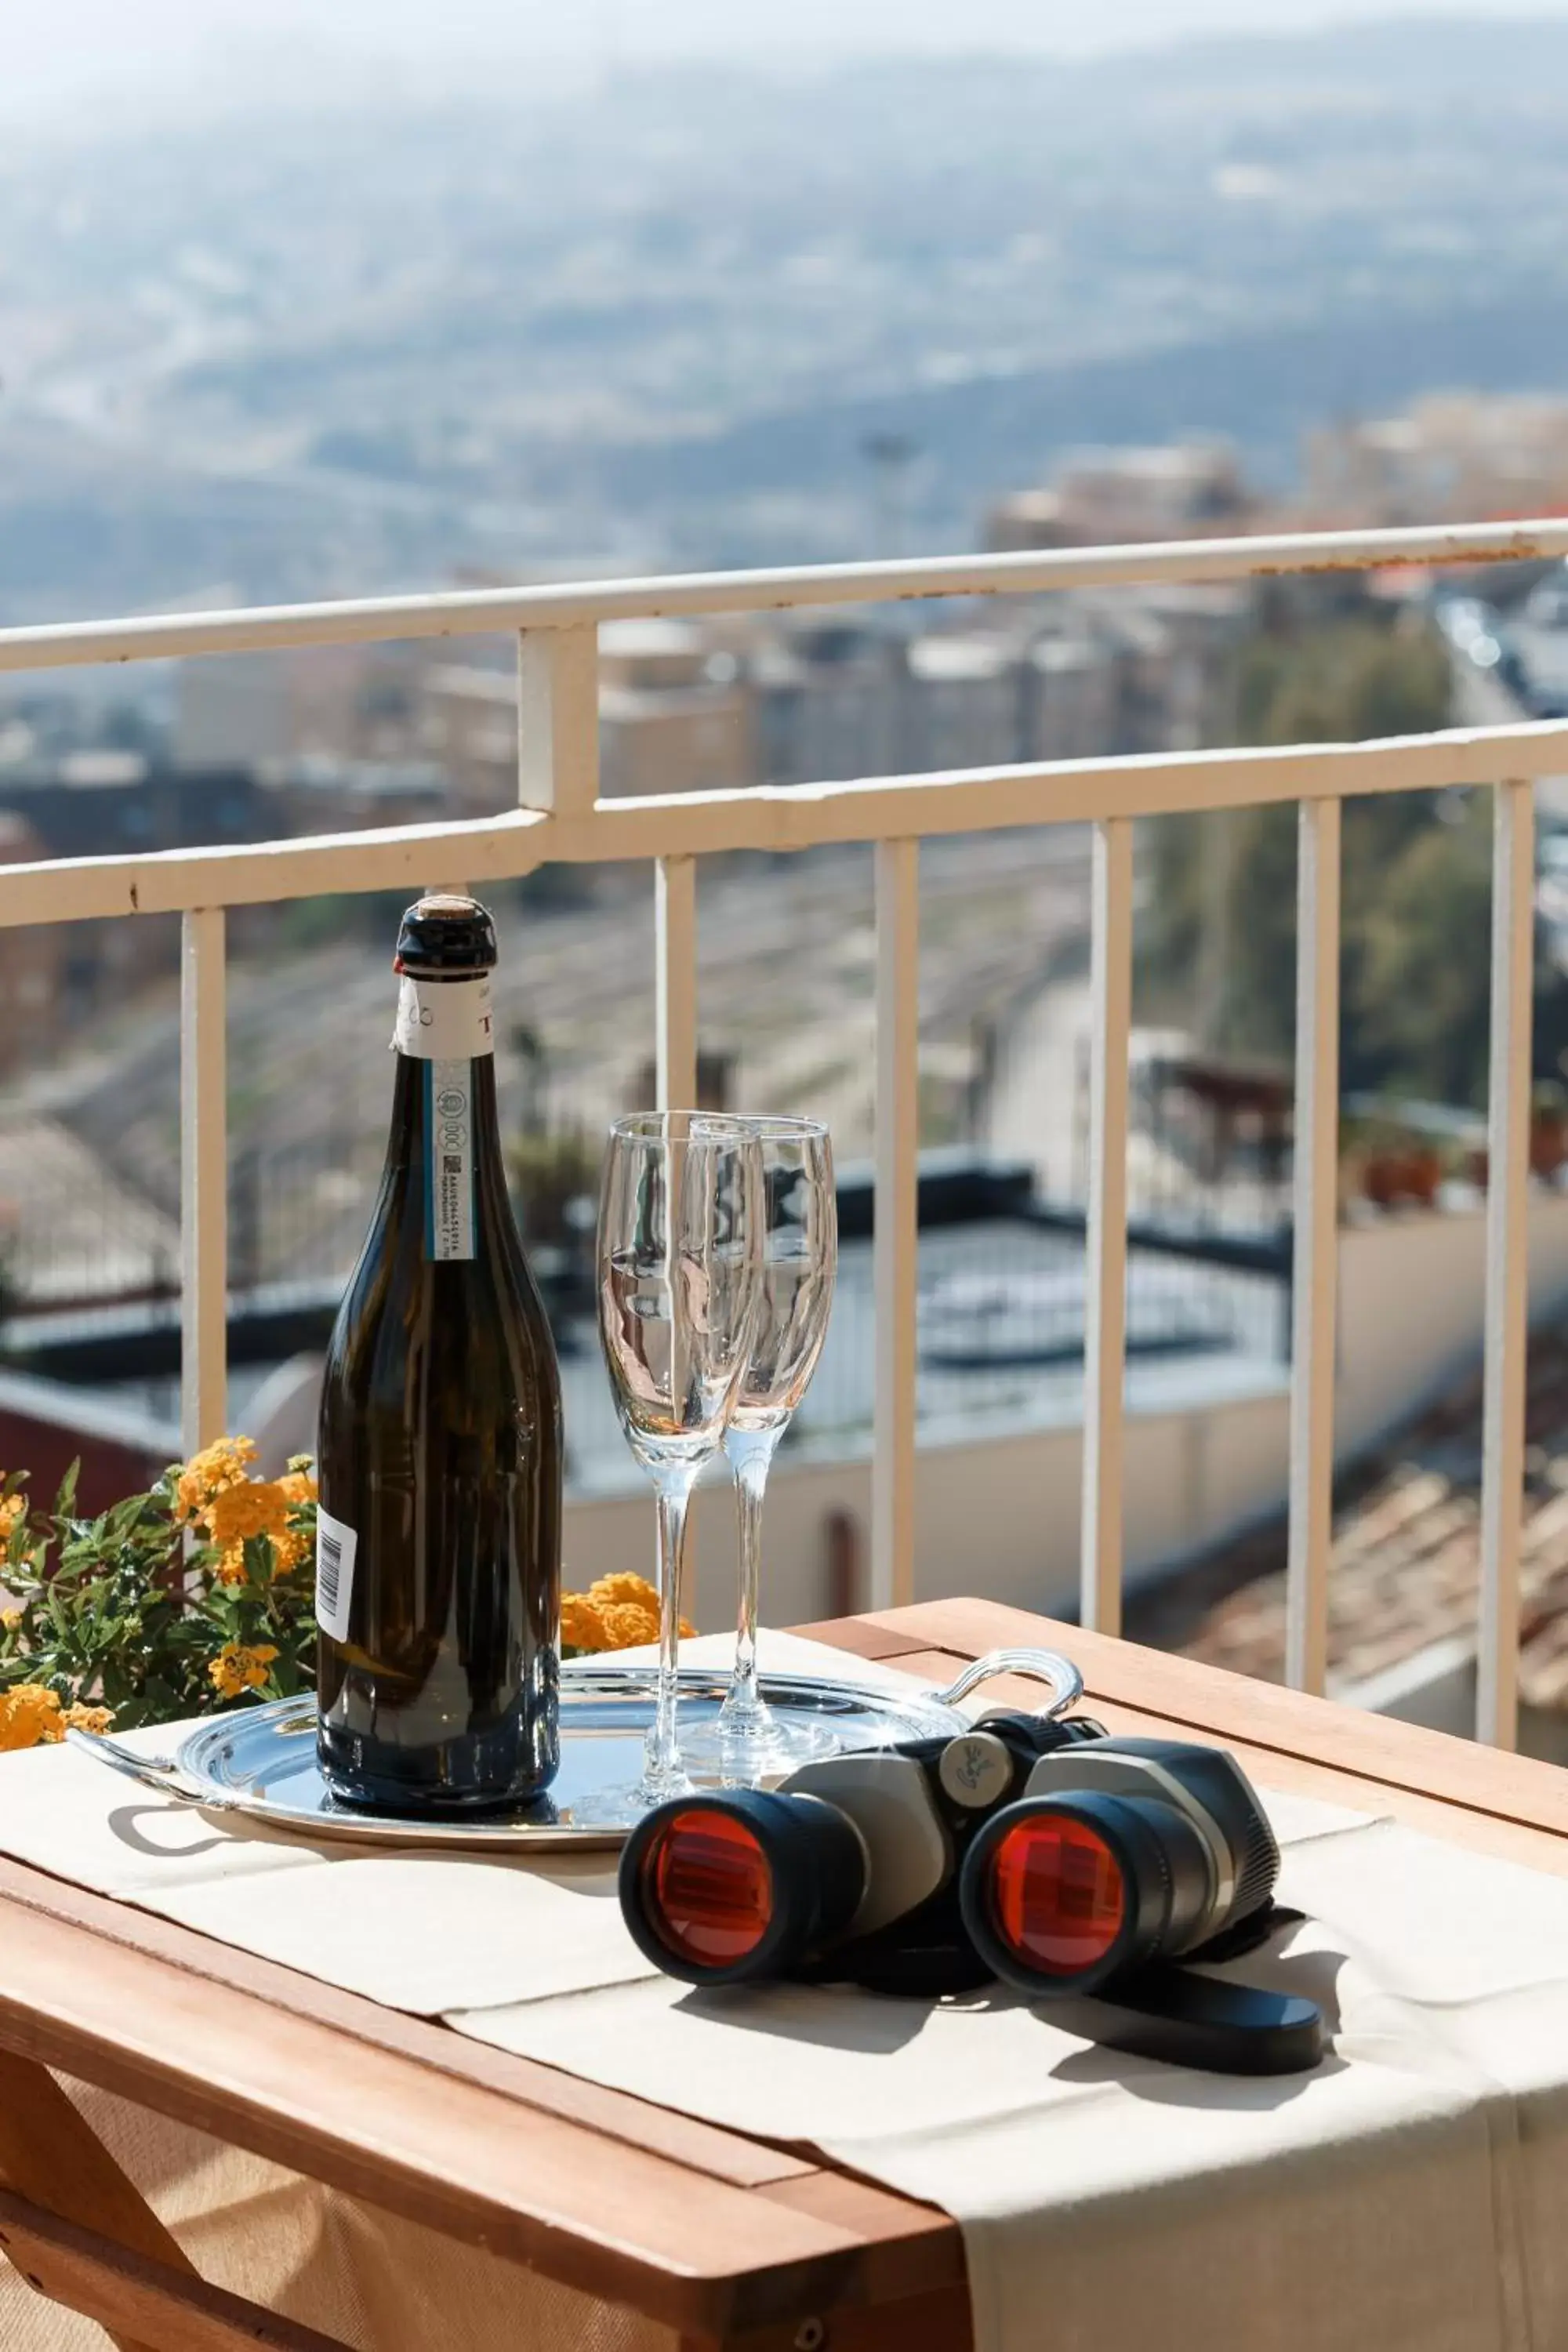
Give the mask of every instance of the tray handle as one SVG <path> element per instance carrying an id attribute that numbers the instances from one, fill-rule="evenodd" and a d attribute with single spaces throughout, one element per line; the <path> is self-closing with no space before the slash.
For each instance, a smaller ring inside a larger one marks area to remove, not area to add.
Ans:
<path id="1" fill-rule="evenodd" d="M 1008 1673 L 1050 1685 L 1053 1696 L 1037 1711 L 1050 1718 L 1064 1713 L 1084 1692 L 1082 1673 L 1067 1658 L 1058 1652 L 1030 1647 L 1003 1647 L 987 1652 L 966 1666 L 948 1686 L 933 1694 L 940 1703 L 952 1706 L 984 1682 Z"/>
<path id="2" fill-rule="evenodd" d="M 171 1758 L 146 1756 L 107 1736 L 88 1732 L 73 1727 L 67 1729 L 67 1742 L 107 1767 L 175 1802 L 213 1807 L 215 1798 L 182 1779 L 178 1764 Z"/>

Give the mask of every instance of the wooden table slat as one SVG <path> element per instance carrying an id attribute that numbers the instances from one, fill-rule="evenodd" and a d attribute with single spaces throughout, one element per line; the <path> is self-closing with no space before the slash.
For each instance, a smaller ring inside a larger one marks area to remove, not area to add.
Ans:
<path id="1" fill-rule="evenodd" d="M 111 1944 L 144 1954 L 200 1979 L 227 1988 L 376 2048 L 668 2158 L 692 2170 L 737 2185 L 753 2187 L 816 2168 L 811 2160 L 460 2036 L 439 2023 L 395 2011 L 189 1928 L 0 1857 L 0 1899 L 81 1928 Z"/>
<path id="2" fill-rule="evenodd" d="M 719 2337 L 682 2336 L 679 2352 L 802 2352 L 803 2346 L 819 2345 L 822 2352 L 971 2352 L 973 2337 L 967 2287 L 952 2285 L 889 2303 L 833 2311 L 830 2315 L 811 2314 L 803 2324 L 794 2323 Z M 824 2331 L 815 2334 L 813 2321 Z"/>
<path id="3" fill-rule="evenodd" d="M 903 1654 L 926 1646 L 921 1633 L 901 1629 L 897 1621 L 899 1612 L 893 1612 L 880 1619 L 853 1618 L 820 1622 L 791 1629 L 799 1638 L 816 1641 L 860 1658 L 901 1665 Z"/>
<path id="4" fill-rule="evenodd" d="M 86 2231 L 6 2191 L 0 2191 L 0 2246 L 35 2290 L 96 2321 L 121 2347 L 143 2347 L 143 2352 L 349 2352 L 342 2343 L 198 2279 L 184 2267 L 158 2262 L 97 2231 Z"/>
<path id="5" fill-rule="evenodd" d="M 679 2326 L 758 2324 L 815 2293 L 855 2299 L 856 2235 L 561 2116 L 526 2109 L 481 2086 L 414 2064 L 395 2053 L 361 2044 L 346 2064 L 341 2035 L 312 2019 L 260 2008 L 247 1993 L 179 1973 L 141 1953 L 11 1904 L 0 1902 L 0 2044 L 446 2232 Z"/>

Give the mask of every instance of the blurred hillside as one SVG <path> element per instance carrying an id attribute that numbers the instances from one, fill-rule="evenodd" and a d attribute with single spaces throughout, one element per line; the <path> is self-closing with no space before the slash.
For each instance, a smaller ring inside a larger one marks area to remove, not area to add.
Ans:
<path id="1" fill-rule="evenodd" d="M 1442 387 L 1552 389 L 1568 378 L 1568 26 L 1402 25 L 1302 38 L 1210 43 L 1091 62 L 1005 59 L 837 66 L 808 75 L 696 67 L 625 69 L 574 95 L 522 87 L 494 99 L 230 108 L 178 130 L 7 139 L 0 168 L 0 611 L 14 619 L 223 594 L 258 599 L 425 581 L 455 564 L 637 568 L 962 543 L 996 494 L 1047 474 L 1068 446 L 1225 432 L 1264 479 L 1287 478 L 1303 428 Z"/>

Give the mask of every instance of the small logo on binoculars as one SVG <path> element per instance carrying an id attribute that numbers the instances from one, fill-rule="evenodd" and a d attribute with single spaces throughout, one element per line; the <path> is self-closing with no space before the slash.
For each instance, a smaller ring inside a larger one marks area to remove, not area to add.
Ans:
<path id="1" fill-rule="evenodd" d="M 993 1733 L 979 1732 L 954 1738 L 942 1752 L 938 1769 L 942 1785 L 952 1801 L 967 1808 L 987 1807 L 996 1802 L 1011 1780 L 1012 1766 L 1008 1752 L 1001 1740 Z"/>

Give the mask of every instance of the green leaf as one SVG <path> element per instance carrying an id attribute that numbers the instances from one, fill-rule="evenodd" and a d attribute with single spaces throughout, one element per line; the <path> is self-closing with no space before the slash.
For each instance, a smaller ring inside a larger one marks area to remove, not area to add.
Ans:
<path id="1" fill-rule="evenodd" d="M 55 1499 L 53 1514 L 56 1518 L 61 1520 L 68 1518 L 73 1511 L 81 1460 L 78 1456 L 70 1465 L 62 1479 Z"/>

